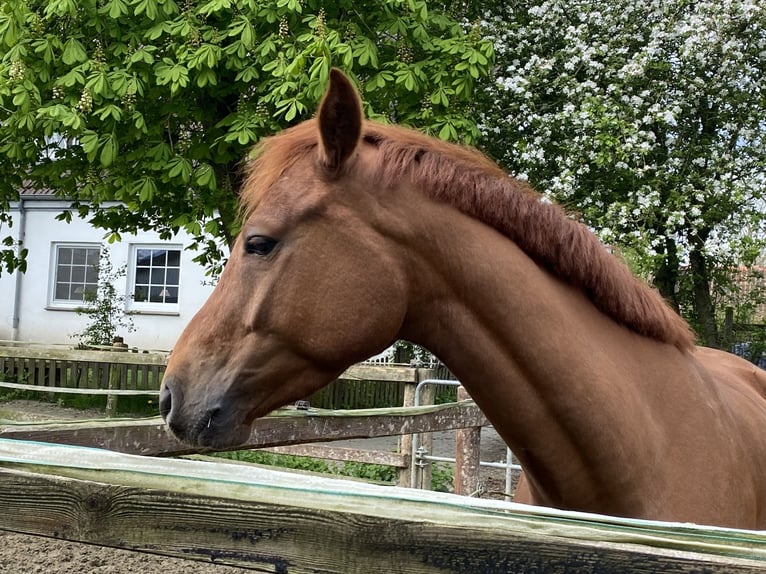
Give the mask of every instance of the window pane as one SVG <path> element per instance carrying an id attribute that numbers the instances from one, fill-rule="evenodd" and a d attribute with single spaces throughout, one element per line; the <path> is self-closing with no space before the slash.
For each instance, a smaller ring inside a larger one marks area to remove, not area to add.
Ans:
<path id="1" fill-rule="evenodd" d="M 136 270 L 135 284 L 149 284 L 149 276 L 150 272 L 149 268 L 145 267 L 138 267 Z"/>
<path id="2" fill-rule="evenodd" d="M 82 266 L 72 266 L 71 281 L 74 283 L 84 283 L 85 279 L 86 267 Z"/>
<path id="3" fill-rule="evenodd" d="M 136 264 L 139 266 L 149 266 L 151 263 L 151 250 L 145 249 L 138 249 L 136 257 Z"/>
<path id="4" fill-rule="evenodd" d="M 164 285 L 165 275 L 165 271 L 164 267 L 162 268 L 153 268 L 151 272 L 151 279 L 150 283 L 153 285 Z"/>
<path id="5" fill-rule="evenodd" d="M 150 291 L 150 302 L 161 303 L 163 302 L 163 298 L 161 294 L 162 289 L 158 287 L 152 287 Z"/>
<path id="6" fill-rule="evenodd" d="M 58 249 L 57 258 L 59 263 L 67 264 L 72 262 L 72 248 L 59 247 Z"/>
<path id="7" fill-rule="evenodd" d="M 56 283 L 54 298 L 57 299 L 69 299 L 69 283 Z"/>
<path id="8" fill-rule="evenodd" d="M 179 286 L 179 277 L 180 271 L 179 269 L 169 268 L 166 273 L 165 282 L 166 286 Z"/>
<path id="9" fill-rule="evenodd" d="M 168 256 L 167 263 L 168 267 L 180 267 L 180 250 L 169 250 L 167 253 L 167 258 Z"/>
<path id="10" fill-rule="evenodd" d="M 86 283 L 93 284 L 97 284 L 98 280 L 98 271 L 92 266 L 87 266 L 86 269 L 86 274 L 85 279 Z"/>
<path id="11" fill-rule="evenodd" d="M 86 253 L 86 264 L 90 266 L 97 266 L 99 263 L 99 258 L 100 254 L 98 249 L 87 248 Z"/>
<path id="12" fill-rule="evenodd" d="M 57 269 L 56 282 L 65 282 L 67 283 L 71 281 L 71 267 L 69 266 L 58 264 Z"/>
<path id="13" fill-rule="evenodd" d="M 153 250 L 152 265 L 155 266 L 165 266 L 167 258 L 167 252 L 164 250 Z"/>
<path id="14" fill-rule="evenodd" d="M 136 286 L 134 292 L 134 301 L 139 302 L 146 302 L 148 295 L 148 286 Z"/>
<path id="15" fill-rule="evenodd" d="M 86 249 L 80 248 L 75 248 L 71 251 L 73 252 L 72 260 L 73 264 L 82 265 L 86 265 L 86 259 L 87 253 Z"/>

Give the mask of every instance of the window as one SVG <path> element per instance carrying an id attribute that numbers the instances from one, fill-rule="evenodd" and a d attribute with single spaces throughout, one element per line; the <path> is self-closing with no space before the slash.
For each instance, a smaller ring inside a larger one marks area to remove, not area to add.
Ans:
<path id="1" fill-rule="evenodd" d="M 162 246 L 142 246 L 134 245 L 132 249 L 131 286 L 132 300 L 130 306 L 132 310 L 163 311 L 177 311 L 179 291 L 181 249 Z"/>
<path id="2" fill-rule="evenodd" d="M 52 262 L 53 270 L 52 275 L 53 279 L 50 300 L 51 306 L 69 307 L 73 308 L 79 306 L 85 299 L 87 293 L 96 295 L 98 284 L 98 266 L 101 247 L 97 244 L 53 244 Z"/>

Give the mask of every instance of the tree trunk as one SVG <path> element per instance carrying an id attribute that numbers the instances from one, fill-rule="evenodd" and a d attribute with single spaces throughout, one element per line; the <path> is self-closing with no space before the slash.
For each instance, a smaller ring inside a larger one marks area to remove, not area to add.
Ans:
<path id="1" fill-rule="evenodd" d="M 692 242 L 692 248 L 690 252 L 690 264 L 692 276 L 693 302 L 695 312 L 701 331 L 700 335 L 705 346 L 720 348 L 720 340 L 716 321 L 715 310 L 710 290 L 710 280 L 705 257 L 702 251 L 703 239 L 695 238 Z"/>
<path id="2" fill-rule="evenodd" d="M 675 241 L 668 236 L 665 241 L 665 256 L 655 274 L 654 283 L 659 292 L 676 312 L 679 312 L 678 290 L 679 272 L 680 265 L 677 253 L 677 246 Z"/>

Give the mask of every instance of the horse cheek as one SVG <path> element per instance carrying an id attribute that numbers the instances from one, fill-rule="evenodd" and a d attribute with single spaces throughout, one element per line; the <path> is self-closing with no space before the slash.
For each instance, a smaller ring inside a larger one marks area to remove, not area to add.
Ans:
<path id="1" fill-rule="evenodd" d="M 361 286 L 349 276 L 346 281 L 340 282 L 333 287 L 316 293 L 313 297 L 304 298 L 291 322 L 301 327 L 290 332 L 297 334 L 299 339 L 296 343 L 304 348 L 304 353 L 312 357 L 319 363 L 341 368 L 365 359 L 383 350 L 394 341 L 399 330 L 405 313 L 403 299 L 396 294 L 399 290 L 388 284 L 367 285 Z"/>
<path id="2" fill-rule="evenodd" d="M 400 329 L 406 312 L 405 302 L 400 290 L 394 281 L 377 281 L 360 289 L 345 287 L 339 299 L 345 302 L 343 309 L 339 312 L 334 329 L 341 346 L 346 348 L 355 362 L 363 360 L 385 349 L 395 340 Z"/>

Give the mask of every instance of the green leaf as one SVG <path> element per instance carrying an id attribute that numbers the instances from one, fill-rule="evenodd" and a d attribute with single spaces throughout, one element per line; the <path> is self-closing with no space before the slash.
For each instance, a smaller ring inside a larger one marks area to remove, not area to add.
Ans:
<path id="1" fill-rule="evenodd" d="M 207 222 L 204 226 L 204 231 L 208 234 L 215 236 L 219 235 L 220 229 L 219 220 L 214 219 Z"/>
<path id="2" fill-rule="evenodd" d="M 99 13 L 103 14 L 107 14 L 112 19 L 117 19 L 123 16 L 128 14 L 128 7 L 126 3 L 122 0 L 111 0 L 99 9 Z"/>
<path id="3" fill-rule="evenodd" d="M 55 42 L 49 40 L 48 38 L 42 38 L 32 42 L 32 45 L 36 54 L 41 54 L 44 62 L 47 64 L 51 64 L 55 59 L 53 44 Z M 56 43 L 58 44 L 58 39 L 55 39 Z"/>
<path id="4" fill-rule="evenodd" d="M 170 84 L 171 88 L 171 93 L 176 93 L 179 89 L 187 86 L 189 81 L 187 68 L 181 64 L 174 62 L 168 58 L 163 58 L 162 63 L 155 66 L 155 74 L 158 85 L 165 85 Z"/>
<path id="5" fill-rule="evenodd" d="M 96 132 L 89 130 L 80 137 L 79 140 L 80 144 L 88 159 L 91 163 L 95 161 L 99 148 L 99 137 Z"/>
<path id="6" fill-rule="evenodd" d="M 140 131 L 144 133 L 147 133 L 146 126 L 146 122 L 144 117 L 141 113 L 137 111 L 133 111 L 131 118 L 135 127 Z"/>
<path id="7" fill-rule="evenodd" d="M 100 118 L 98 119 L 104 120 L 110 117 L 117 121 L 121 120 L 122 114 L 122 110 L 117 106 L 113 104 L 108 104 L 96 110 L 95 110 L 94 114 Z"/>
<path id="8" fill-rule="evenodd" d="M 204 66 L 212 68 L 216 66 L 221 57 L 221 47 L 210 44 L 202 44 L 195 52 L 189 61 L 189 67 L 194 68 L 200 68 Z"/>
<path id="9" fill-rule="evenodd" d="M 134 7 L 134 14 L 137 16 L 143 13 L 151 20 L 157 19 L 159 13 L 157 0 L 137 0 L 132 3 Z"/>
<path id="10" fill-rule="evenodd" d="M 181 177 L 180 178 L 183 183 L 189 183 L 191 179 L 192 167 L 191 163 L 185 158 L 180 156 L 176 156 L 171 159 L 167 166 L 168 170 L 168 176 L 173 179 Z"/>
<path id="11" fill-rule="evenodd" d="M 447 140 L 458 141 L 458 135 L 456 130 L 454 126 L 450 123 L 445 123 L 439 132 L 438 137 L 443 140 Z"/>
<path id="12" fill-rule="evenodd" d="M 232 5 L 232 0 L 211 0 L 198 9 L 201 14 L 208 15 L 223 10 L 227 10 L 231 9 Z"/>
<path id="13" fill-rule="evenodd" d="M 75 68 L 60 78 L 56 82 L 57 85 L 62 85 L 66 87 L 72 87 L 76 85 L 80 85 L 81 86 L 85 84 L 85 77 L 81 70 L 77 68 Z"/>
<path id="14" fill-rule="evenodd" d="M 92 94 L 101 96 L 108 97 L 110 93 L 110 84 L 105 70 L 101 70 L 91 75 L 86 83 L 86 87 L 89 88 Z"/>
<path id="15" fill-rule="evenodd" d="M 83 45 L 75 38 L 70 38 L 64 45 L 63 52 L 61 58 L 64 64 L 71 65 L 87 61 L 87 53 Z"/>
<path id="16" fill-rule="evenodd" d="M 27 91 L 22 89 L 15 92 L 14 96 L 12 100 L 13 105 L 19 108 L 24 108 L 28 106 L 30 102 L 29 95 Z"/>
<path id="17" fill-rule="evenodd" d="M 211 165 L 202 162 L 194 171 L 194 180 L 197 185 L 201 187 L 206 187 L 212 190 L 216 188 L 216 179 L 215 172 Z"/>
<path id="18" fill-rule="evenodd" d="M 217 78 L 216 74 L 213 70 L 209 68 L 204 69 L 199 71 L 197 75 L 196 83 L 198 87 L 202 88 L 208 85 L 212 86 L 217 85 Z"/>
<path id="19" fill-rule="evenodd" d="M 151 202 L 154 198 L 157 192 L 157 187 L 153 177 L 147 176 L 143 176 L 133 187 L 133 193 L 138 195 L 141 203 Z"/>
<path id="20" fill-rule="evenodd" d="M 143 46 L 135 51 L 128 60 L 128 64 L 135 64 L 140 63 L 153 64 L 155 60 L 153 54 L 156 48 L 152 46 Z"/>
<path id="21" fill-rule="evenodd" d="M 111 165 L 117 157 L 118 151 L 118 141 L 115 133 L 102 135 L 100 139 L 101 147 L 100 161 L 103 166 L 107 167 Z"/>
<path id="22" fill-rule="evenodd" d="M 64 17 L 68 16 L 73 18 L 77 16 L 78 4 L 77 0 L 50 0 L 45 3 L 45 9 L 44 13 L 46 17 Z"/>

